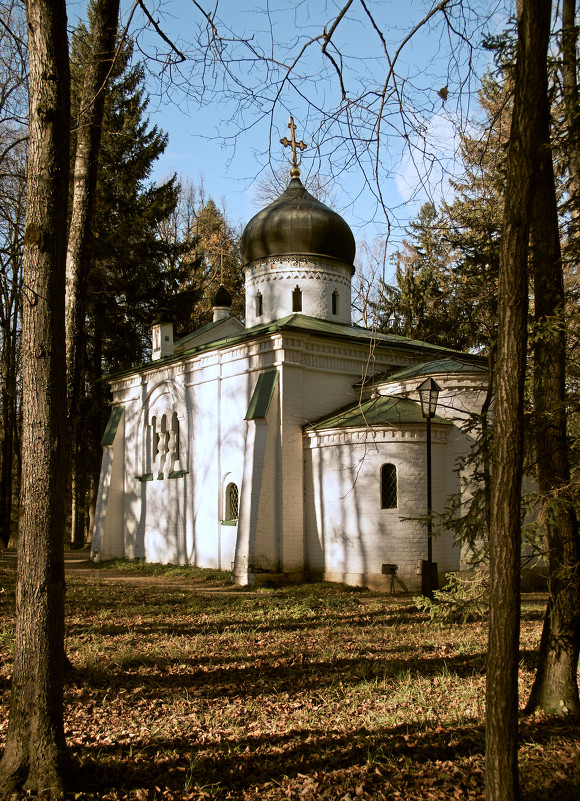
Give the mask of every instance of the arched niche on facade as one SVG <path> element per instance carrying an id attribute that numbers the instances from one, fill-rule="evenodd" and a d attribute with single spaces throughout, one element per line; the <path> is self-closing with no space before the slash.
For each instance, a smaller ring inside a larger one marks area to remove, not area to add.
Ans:
<path id="1" fill-rule="evenodd" d="M 183 391 L 172 382 L 164 381 L 153 387 L 148 393 L 144 401 L 140 416 L 137 443 L 136 461 L 138 477 L 142 480 L 160 480 L 180 477 L 189 471 L 189 441 L 185 397 Z"/>

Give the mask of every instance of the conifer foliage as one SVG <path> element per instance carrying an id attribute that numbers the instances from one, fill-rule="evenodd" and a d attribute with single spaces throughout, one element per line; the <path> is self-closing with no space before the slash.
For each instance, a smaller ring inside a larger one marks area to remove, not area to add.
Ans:
<path id="1" fill-rule="evenodd" d="M 174 209 L 179 194 L 175 177 L 155 186 L 150 178 L 154 163 L 166 147 L 167 137 L 148 122 L 143 66 L 133 61 L 132 47 L 127 43 L 118 55 L 106 94 L 101 145 L 97 177 L 97 188 L 86 289 L 83 353 L 82 391 L 77 412 L 83 423 L 73 444 L 75 484 L 77 488 L 75 537 L 81 544 L 90 530 L 98 480 L 100 459 L 100 441 L 108 413 L 108 399 L 106 388 L 99 380 L 105 374 L 127 368 L 143 361 L 150 345 L 150 326 L 167 293 L 167 280 L 164 269 L 169 246 L 158 237 L 158 226 Z M 72 52 L 73 102 L 78 102 L 80 81 L 90 31 L 81 24 L 74 37 Z"/>
<path id="2" fill-rule="evenodd" d="M 171 214 L 160 223 L 158 231 L 160 239 L 166 247 L 165 276 L 167 283 L 167 294 L 166 305 L 170 315 L 175 323 L 177 336 L 185 335 L 212 321 L 212 303 L 214 295 L 220 286 L 224 285 L 232 297 L 232 314 L 240 319 L 244 317 L 245 298 L 239 246 L 239 233 L 228 221 L 225 208 L 221 210 L 211 197 L 207 197 L 202 179 L 196 184 L 191 179 L 183 178 L 180 183 L 177 203 Z"/>

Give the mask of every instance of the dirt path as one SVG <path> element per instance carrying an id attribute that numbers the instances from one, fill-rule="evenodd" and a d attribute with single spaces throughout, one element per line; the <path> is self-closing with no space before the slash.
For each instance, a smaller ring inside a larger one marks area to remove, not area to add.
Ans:
<path id="1" fill-rule="evenodd" d="M 202 580 L 196 581 L 190 581 L 150 575 L 136 575 L 117 569 L 98 568 L 89 558 L 89 553 L 86 549 L 77 551 L 65 551 L 65 573 L 73 580 L 90 581 L 96 583 L 105 582 L 131 584 L 138 586 L 156 586 L 166 589 L 176 589 L 207 594 L 242 595 L 248 596 L 254 594 L 251 590 L 243 589 L 233 585 L 224 585 L 210 586 Z M 6 548 L 0 560 L 16 566 L 16 548 Z"/>

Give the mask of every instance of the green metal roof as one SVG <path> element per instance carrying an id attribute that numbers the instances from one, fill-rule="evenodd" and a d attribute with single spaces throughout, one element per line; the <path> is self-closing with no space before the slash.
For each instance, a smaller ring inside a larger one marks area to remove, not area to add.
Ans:
<path id="1" fill-rule="evenodd" d="M 109 446 L 113 444 L 117 430 L 123 411 L 123 406 L 117 405 L 111 407 L 110 416 L 103 436 L 101 442 L 101 446 Z"/>
<path id="2" fill-rule="evenodd" d="M 385 345 L 407 349 L 411 348 L 415 351 L 422 350 L 428 355 L 452 353 L 457 354 L 461 352 L 397 335 L 387 334 L 380 334 L 372 330 L 357 326 L 322 320 L 299 313 L 294 313 L 278 320 L 257 325 L 233 335 L 184 351 L 176 358 L 208 350 L 216 349 L 256 338 L 264 334 L 293 330 L 316 335 L 357 341 L 376 342 Z M 179 342 L 183 342 L 188 338 L 184 338 Z"/>
<path id="3" fill-rule="evenodd" d="M 184 350 L 177 354 L 121 371 L 105 378 L 111 379 L 159 367 L 201 353 L 232 346 L 269 334 L 286 331 L 293 331 L 359 343 L 364 342 L 376 344 L 402 350 L 412 350 L 414 354 L 424 352 L 427 358 L 437 355 L 453 354 L 459 356 L 469 358 L 469 356 L 459 351 L 393 334 L 380 334 L 373 330 L 358 326 L 326 321 L 298 313 L 294 313 L 278 320 L 257 325 L 234 334 Z M 174 344 L 184 346 L 189 337 L 184 337 Z M 213 324 L 209 323 L 203 330 L 210 328 Z"/>
<path id="4" fill-rule="evenodd" d="M 278 376 L 277 370 L 273 370 L 259 375 L 245 418 L 247 420 L 252 420 L 266 417 L 274 392 Z"/>
<path id="5" fill-rule="evenodd" d="M 351 428 L 388 425 L 425 424 L 425 419 L 422 414 L 420 404 L 412 400 L 388 396 L 381 396 L 354 404 L 324 417 L 305 426 L 306 430 L 319 430 L 341 428 Z M 452 425 L 449 421 L 437 416 L 432 419 L 433 424 L 443 424 Z"/>
<path id="6" fill-rule="evenodd" d="M 374 377 L 371 383 L 379 383 L 384 381 L 401 380 L 430 374 L 451 373 L 471 373 L 475 372 L 485 374 L 489 371 L 488 370 L 485 357 L 464 355 L 463 358 L 452 357 L 443 359 L 429 361 L 407 367 L 390 374 L 383 374 L 380 378 Z"/>
<path id="7" fill-rule="evenodd" d="M 205 333 L 218 325 L 223 321 L 219 321 L 212 321 L 204 325 L 192 332 L 180 338 L 174 342 L 174 348 L 182 346 L 190 339 L 192 339 L 203 333 Z"/>

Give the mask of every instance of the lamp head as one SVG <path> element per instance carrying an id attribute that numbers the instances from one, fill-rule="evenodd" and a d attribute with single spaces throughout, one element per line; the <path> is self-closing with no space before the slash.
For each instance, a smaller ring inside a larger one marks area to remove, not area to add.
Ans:
<path id="1" fill-rule="evenodd" d="M 419 395 L 423 417 L 428 418 L 432 418 L 435 416 L 438 398 L 439 393 L 441 389 L 433 378 L 429 377 L 416 388 Z"/>

